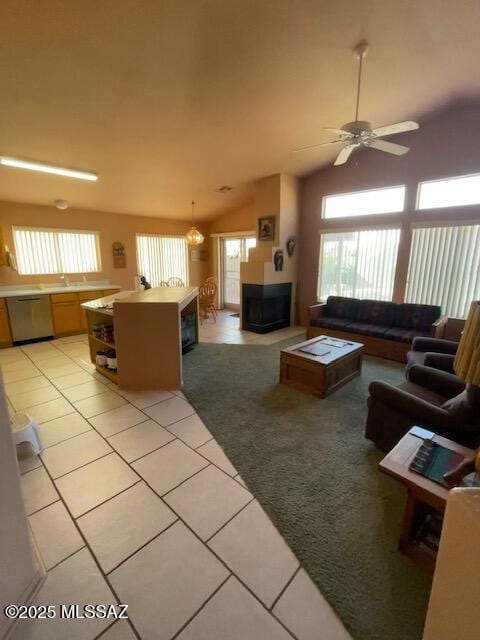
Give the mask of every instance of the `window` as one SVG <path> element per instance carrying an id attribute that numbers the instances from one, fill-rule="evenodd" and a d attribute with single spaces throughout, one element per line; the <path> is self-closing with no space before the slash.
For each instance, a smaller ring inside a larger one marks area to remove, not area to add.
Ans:
<path id="1" fill-rule="evenodd" d="M 442 313 L 452 317 L 466 318 L 472 300 L 480 299 L 480 225 L 444 227 L 414 229 L 413 234 L 406 295 L 407 302 L 434 304 L 442 306 Z"/>
<path id="2" fill-rule="evenodd" d="M 382 300 L 391 300 L 393 291 L 396 261 L 400 234 L 400 229 L 381 229 L 373 230 L 323 234 L 321 239 L 318 284 L 318 299 L 324 300 L 330 295 L 335 295 Z"/>
<path id="3" fill-rule="evenodd" d="M 153 286 L 159 286 L 162 281 L 167 281 L 172 277 L 180 277 L 185 284 L 188 284 L 187 246 L 184 237 L 178 237 L 154 235 L 137 234 L 136 238 L 137 252 L 137 259 L 138 273 L 146 277 L 147 281 Z"/>
<path id="4" fill-rule="evenodd" d="M 89 231 L 54 230 L 38 228 L 34 229 L 30 228 L 13 227 L 13 234 L 19 275 L 46 274 L 57 274 L 90 273 L 100 271 L 100 265 L 98 245 L 98 233 Z"/>
<path id="5" fill-rule="evenodd" d="M 480 204 L 480 174 L 472 175 L 443 179 L 419 183 L 418 204 L 418 209 L 441 208 L 445 207 Z"/>
<path id="6" fill-rule="evenodd" d="M 345 194 L 332 195 L 324 197 L 324 209 L 323 214 L 324 218 L 335 218 L 377 214 L 397 212 L 403 211 L 405 198 L 405 186 L 391 187 Z"/>

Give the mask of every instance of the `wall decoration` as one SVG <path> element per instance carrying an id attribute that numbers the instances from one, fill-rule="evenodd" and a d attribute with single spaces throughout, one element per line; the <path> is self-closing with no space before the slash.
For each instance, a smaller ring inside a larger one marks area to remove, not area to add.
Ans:
<path id="1" fill-rule="evenodd" d="M 284 259 L 283 252 L 280 248 L 275 252 L 274 257 L 275 272 L 276 271 L 283 271 L 283 267 Z"/>
<path id="2" fill-rule="evenodd" d="M 191 249 L 190 252 L 190 260 L 193 261 L 208 261 L 209 257 L 208 256 L 208 251 L 204 250 L 195 249 Z"/>
<path id="3" fill-rule="evenodd" d="M 287 253 L 289 257 L 292 257 L 295 249 L 296 241 L 295 237 L 291 237 L 287 240 L 286 245 Z"/>
<path id="4" fill-rule="evenodd" d="M 258 219 L 258 240 L 262 241 L 273 240 L 275 239 L 275 216 L 267 216 Z"/>
<path id="5" fill-rule="evenodd" d="M 126 268 L 126 256 L 124 244 L 120 242 L 112 242 L 113 264 L 113 268 Z"/>

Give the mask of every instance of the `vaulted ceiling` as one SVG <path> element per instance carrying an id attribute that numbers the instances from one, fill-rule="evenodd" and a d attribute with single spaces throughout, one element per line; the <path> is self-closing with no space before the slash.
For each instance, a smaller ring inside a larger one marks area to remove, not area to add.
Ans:
<path id="1" fill-rule="evenodd" d="M 301 175 L 332 161 L 336 151 L 328 148 L 292 155 L 295 147 L 328 140 L 321 126 L 338 126 L 354 118 L 356 66 L 350 50 L 363 37 L 371 43 L 366 61 L 360 117 L 379 125 L 422 116 L 455 96 L 475 94 L 480 90 L 479 45 L 480 3 L 474 0 L 164 0 L 3 0 L 0 9 L 1 36 L 0 41 L 0 153 L 100 173 L 98 183 L 87 183 L 0 167 L 0 199 L 46 204 L 63 197 L 76 207 L 173 218 L 188 218 L 191 198 L 197 201 L 198 216 L 206 219 L 249 198 L 253 180 L 279 171 Z M 235 188 L 226 195 L 215 191 L 224 184 Z"/>

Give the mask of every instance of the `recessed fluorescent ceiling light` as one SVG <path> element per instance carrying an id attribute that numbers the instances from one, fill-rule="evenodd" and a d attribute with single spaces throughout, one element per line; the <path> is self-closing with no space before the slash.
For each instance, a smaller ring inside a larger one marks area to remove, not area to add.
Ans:
<path id="1" fill-rule="evenodd" d="M 67 177 L 90 181 L 97 181 L 98 177 L 96 174 L 88 172 L 81 171 L 60 167 L 34 162 L 4 156 L 0 156 L 0 165 L 52 174 Z"/>

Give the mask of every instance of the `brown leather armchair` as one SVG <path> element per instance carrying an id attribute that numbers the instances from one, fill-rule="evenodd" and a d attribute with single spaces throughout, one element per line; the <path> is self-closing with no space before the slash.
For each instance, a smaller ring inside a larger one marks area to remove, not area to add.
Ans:
<path id="1" fill-rule="evenodd" d="M 412 365 L 408 372 L 406 381 L 396 386 L 382 381 L 374 381 L 369 385 L 368 412 L 365 436 L 374 442 L 377 447 L 388 452 L 408 431 L 414 425 L 422 426 L 463 445 L 476 448 L 480 442 L 480 388 L 465 383 L 459 378 L 449 373 L 423 365 Z"/>
<path id="2" fill-rule="evenodd" d="M 412 348 L 407 354 L 407 362 L 406 373 L 414 365 L 419 364 L 431 367 L 452 373 L 454 373 L 453 364 L 458 347 L 458 342 L 436 338 L 426 337 L 417 337 L 413 339 Z"/>

